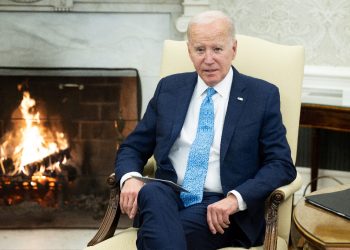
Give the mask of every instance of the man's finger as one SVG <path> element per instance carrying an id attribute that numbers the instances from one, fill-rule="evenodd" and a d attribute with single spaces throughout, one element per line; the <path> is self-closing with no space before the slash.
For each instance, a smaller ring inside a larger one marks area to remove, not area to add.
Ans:
<path id="1" fill-rule="evenodd" d="M 216 234 L 215 226 L 214 228 L 211 212 L 211 210 L 208 206 L 207 215 L 207 221 L 209 228 L 209 230 L 213 233 L 211 234 Z"/>
<path id="2" fill-rule="evenodd" d="M 125 195 L 121 194 L 119 202 L 119 205 L 122 213 L 125 214 L 125 212 L 124 205 L 125 207 L 124 203 L 125 201 L 124 196 Z"/>
<path id="3" fill-rule="evenodd" d="M 224 232 L 224 229 L 221 224 L 217 221 L 218 222 L 214 223 L 214 225 L 216 229 L 216 231 L 220 233 L 221 234 L 225 233 Z"/>
<path id="4" fill-rule="evenodd" d="M 133 204 L 132 209 L 129 215 L 129 218 L 132 219 L 134 218 L 136 214 L 138 209 L 137 200 L 138 199 L 135 199 Z"/>
<path id="5" fill-rule="evenodd" d="M 223 221 L 226 225 L 230 225 L 229 215 L 227 213 L 224 217 L 223 215 Z"/>
<path id="6" fill-rule="evenodd" d="M 228 228 L 230 223 L 230 222 L 227 215 L 223 212 L 219 210 L 220 211 L 216 211 L 219 225 L 222 227 L 220 228 Z"/>
<path id="7" fill-rule="evenodd" d="M 129 215 L 131 211 L 132 210 L 135 198 L 134 195 L 129 195 L 128 198 L 127 207 L 127 211 Z"/>

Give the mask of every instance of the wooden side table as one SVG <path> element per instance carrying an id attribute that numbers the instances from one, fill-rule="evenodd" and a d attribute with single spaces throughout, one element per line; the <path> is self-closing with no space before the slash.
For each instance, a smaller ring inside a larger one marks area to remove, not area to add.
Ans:
<path id="1" fill-rule="evenodd" d="M 331 106 L 327 105 L 313 104 L 308 104 L 304 103 L 301 105 L 300 124 L 301 127 L 306 127 L 313 128 L 312 135 L 311 163 L 311 181 L 318 177 L 319 161 L 319 146 L 321 143 L 320 133 L 320 129 L 324 129 L 336 131 L 350 132 L 350 107 Z M 311 185 L 311 191 L 315 191 L 317 188 L 317 181 L 314 181 Z"/>
<path id="2" fill-rule="evenodd" d="M 347 219 L 321 208 L 305 202 L 306 201 L 303 199 L 299 201 L 294 209 L 292 218 L 296 230 L 291 232 L 293 247 L 296 249 L 314 249 L 329 250 L 350 249 L 350 220 Z M 335 187 L 324 189 L 311 193 L 313 194 L 317 194 L 338 191 L 350 188 L 350 184 L 342 185 Z M 350 205 L 349 200 L 344 202 Z"/>

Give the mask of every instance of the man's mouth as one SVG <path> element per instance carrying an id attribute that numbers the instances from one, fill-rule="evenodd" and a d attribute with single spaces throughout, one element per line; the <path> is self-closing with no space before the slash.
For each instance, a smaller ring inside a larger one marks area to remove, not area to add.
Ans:
<path id="1" fill-rule="evenodd" d="M 216 72 L 218 70 L 214 69 L 206 69 L 202 70 L 206 73 L 210 73 L 208 74 Z"/>

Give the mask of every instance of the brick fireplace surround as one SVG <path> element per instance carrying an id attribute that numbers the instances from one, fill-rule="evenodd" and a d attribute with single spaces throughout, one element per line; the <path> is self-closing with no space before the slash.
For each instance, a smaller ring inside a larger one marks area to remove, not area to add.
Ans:
<path id="1" fill-rule="evenodd" d="M 63 179 L 56 178 L 55 186 L 49 190 L 45 185 L 25 185 L 29 177 L 25 175 L 9 176 L 7 172 L 0 171 L 0 227 L 5 228 L 82 227 L 97 227 L 99 222 L 105 211 L 108 198 L 106 178 L 113 170 L 113 164 L 117 147 L 135 126 L 140 116 L 141 93 L 138 72 L 133 69 L 103 69 L 23 68 L 0 69 L 0 99 L 3 100 L 0 112 L 0 145 L 4 142 L 5 134 L 18 128 L 23 119 L 13 115 L 22 98 L 20 89 L 25 88 L 36 101 L 35 109 L 41 111 L 41 123 L 49 130 L 53 124 L 60 124 L 63 132 L 69 141 L 69 167 L 73 169 Z"/>

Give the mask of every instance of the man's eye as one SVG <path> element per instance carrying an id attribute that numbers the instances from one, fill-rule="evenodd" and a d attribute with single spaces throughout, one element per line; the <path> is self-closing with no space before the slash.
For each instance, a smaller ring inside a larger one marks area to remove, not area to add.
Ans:
<path id="1" fill-rule="evenodd" d="M 204 51 L 204 49 L 202 48 L 197 48 L 195 49 L 197 53 L 203 53 Z"/>
<path id="2" fill-rule="evenodd" d="M 222 48 L 214 48 L 214 52 L 217 53 L 221 52 L 222 50 Z"/>

